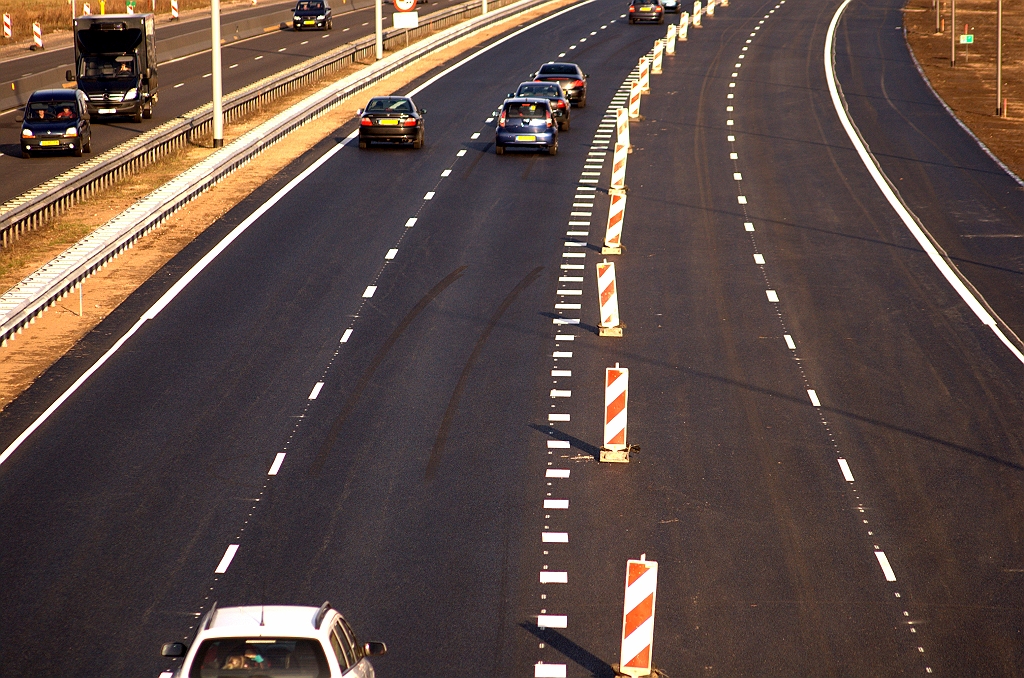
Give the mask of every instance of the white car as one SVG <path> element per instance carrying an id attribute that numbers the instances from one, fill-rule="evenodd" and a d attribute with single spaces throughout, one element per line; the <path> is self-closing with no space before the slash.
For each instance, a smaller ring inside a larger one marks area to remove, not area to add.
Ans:
<path id="1" fill-rule="evenodd" d="M 202 619 L 191 647 L 179 642 L 165 643 L 160 652 L 164 657 L 185 657 L 178 670 L 164 672 L 160 678 L 312 678 L 374 678 L 374 670 L 366 657 L 384 655 L 388 649 L 381 641 L 360 644 L 347 621 L 326 602 L 319 608 L 300 606 L 255 606 L 219 608 L 214 606 Z"/>

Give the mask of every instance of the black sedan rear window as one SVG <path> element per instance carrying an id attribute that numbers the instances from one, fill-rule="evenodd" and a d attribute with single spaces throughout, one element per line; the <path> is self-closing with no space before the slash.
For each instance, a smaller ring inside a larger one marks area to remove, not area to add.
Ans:
<path id="1" fill-rule="evenodd" d="M 378 112 L 385 113 L 390 112 L 405 113 L 409 113 L 413 112 L 413 107 L 408 99 L 385 99 L 372 99 L 365 110 L 368 112 Z"/>
<path id="2" fill-rule="evenodd" d="M 540 68 L 538 75 L 578 75 L 578 70 L 574 65 L 560 64 L 546 64 Z"/>
<path id="3" fill-rule="evenodd" d="M 535 85 L 524 85 L 519 88 L 518 95 L 523 96 L 556 97 L 561 96 L 560 88 L 555 85 L 537 84 Z"/>
<path id="4" fill-rule="evenodd" d="M 546 104 L 521 102 L 519 103 L 511 103 L 506 106 L 506 117 L 511 118 L 532 118 L 544 116 L 548 109 Z"/>

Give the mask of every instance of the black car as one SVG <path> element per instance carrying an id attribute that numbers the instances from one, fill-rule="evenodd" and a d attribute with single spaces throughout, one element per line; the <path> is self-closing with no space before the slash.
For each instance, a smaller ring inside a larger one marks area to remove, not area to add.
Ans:
<path id="1" fill-rule="evenodd" d="M 532 76 L 536 82 L 556 82 L 560 85 L 568 100 L 572 105 L 581 108 L 585 107 L 586 103 L 587 83 L 587 76 L 578 65 L 571 63 L 562 63 L 550 62 L 542 65 L 538 71 Z"/>
<path id="2" fill-rule="evenodd" d="M 628 14 L 630 24 L 634 24 L 640 22 L 654 22 L 660 24 L 664 24 L 664 9 L 658 0 L 632 0 L 629 6 Z"/>
<path id="3" fill-rule="evenodd" d="M 333 28 L 333 21 L 331 7 L 323 0 L 299 0 L 293 12 L 293 27 L 296 31 L 308 28 L 318 28 L 328 30 Z"/>
<path id="4" fill-rule="evenodd" d="M 549 99 L 554 118 L 558 125 L 560 131 L 568 131 L 570 127 L 570 112 L 571 106 L 560 85 L 556 82 L 525 82 L 520 85 L 515 93 L 509 93 L 508 98 L 518 97 L 523 98 L 537 97 Z"/>
<path id="5" fill-rule="evenodd" d="M 411 143 L 416 150 L 422 148 L 424 141 L 424 118 L 425 110 L 418 109 L 411 98 L 396 96 L 373 97 L 364 109 L 360 110 L 359 147 L 365 149 L 373 141 L 383 141 L 397 143 Z"/>
<path id="6" fill-rule="evenodd" d="M 29 158 L 33 152 L 70 151 L 79 157 L 85 152 L 91 152 L 91 128 L 85 93 L 77 89 L 52 89 L 36 91 L 30 97 L 23 116 L 18 120 L 23 122 L 21 133 L 22 158 Z"/>

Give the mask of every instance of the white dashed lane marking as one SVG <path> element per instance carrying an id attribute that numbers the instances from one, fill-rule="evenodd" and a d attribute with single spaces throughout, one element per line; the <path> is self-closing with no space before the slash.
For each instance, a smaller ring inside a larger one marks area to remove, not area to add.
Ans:
<path id="1" fill-rule="evenodd" d="M 322 389 L 325 383 L 321 381 L 315 384 L 308 397 L 309 400 L 316 400 Z"/>
<path id="2" fill-rule="evenodd" d="M 813 407 L 820 407 L 821 404 L 816 394 L 815 390 L 811 389 L 807 389 L 807 394 Z"/>
<path id="3" fill-rule="evenodd" d="M 567 583 L 567 572 L 543 571 L 539 573 L 540 584 Z"/>
<path id="4" fill-rule="evenodd" d="M 363 298 L 372 298 L 375 293 L 377 286 L 367 286 L 362 295 Z"/>
<path id="5" fill-rule="evenodd" d="M 890 582 L 895 582 L 896 578 L 895 574 L 884 552 L 879 550 L 875 551 L 875 555 L 882 570 L 886 580 Z"/>
<path id="6" fill-rule="evenodd" d="M 848 463 L 846 459 L 842 458 L 838 458 L 837 460 L 844 478 L 848 482 L 854 482 L 854 477 Z"/>
<path id="7" fill-rule="evenodd" d="M 226 573 L 239 547 L 236 543 L 228 546 L 220 562 L 215 570 L 215 574 L 221 574 Z"/>
<path id="8" fill-rule="evenodd" d="M 545 509 L 556 510 L 567 510 L 569 507 L 569 500 L 561 499 L 545 499 L 543 506 Z"/>
<path id="9" fill-rule="evenodd" d="M 353 329 L 346 329 L 341 338 L 340 343 L 347 343 L 353 333 Z"/>
<path id="10" fill-rule="evenodd" d="M 277 453 L 275 459 L 270 468 L 267 475 L 273 476 L 277 475 L 281 467 L 286 456 L 286 453 L 282 452 Z"/>
<path id="11" fill-rule="evenodd" d="M 389 249 L 385 256 L 386 261 L 387 260 L 393 260 L 397 254 L 398 253 L 398 249 L 391 248 L 393 249 Z"/>

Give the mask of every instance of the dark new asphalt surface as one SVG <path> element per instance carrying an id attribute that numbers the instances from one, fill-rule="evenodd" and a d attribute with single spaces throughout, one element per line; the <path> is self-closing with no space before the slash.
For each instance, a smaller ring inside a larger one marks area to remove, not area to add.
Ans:
<path id="1" fill-rule="evenodd" d="M 373 7 L 347 12 L 341 7 L 335 16 L 333 31 L 278 31 L 222 46 L 223 91 L 231 92 L 285 69 L 372 33 L 374 14 Z M 211 101 L 210 54 L 206 52 L 159 64 L 159 101 L 154 108 L 154 118 L 135 124 L 126 117 L 93 123 L 93 154 L 101 153 L 166 122 Z M 41 155 L 25 160 L 20 157 L 20 123 L 16 122 L 17 110 L 0 115 L 0 172 L 5 178 L 0 187 L 0 203 L 11 199 L 89 159 L 88 155 L 80 159 L 68 154 Z M 460 0 L 434 0 L 420 11 L 423 15 L 456 5 Z M 32 67 L 15 65 L 17 61 L 0 63 L 0 70 Z M 390 25 L 391 6 L 384 5 L 385 29 Z M 178 30 L 178 25 L 160 28 L 158 36 Z M 198 30 L 198 22 L 192 22 L 191 30 Z M 273 11 L 280 11 L 281 7 L 275 4 Z M 226 18 L 221 24 L 228 26 Z"/>
<path id="2" fill-rule="evenodd" d="M 333 602 L 365 638 L 385 640 L 391 652 L 374 663 L 380 675 L 531 676 L 535 662 L 567 664 L 567 676 L 612 676 L 618 653 L 624 560 L 642 554 L 660 563 L 654 658 L 663 675 L 765 676 L 1019 675 L 1022 658 L 1024 368 L 951 290 L 883 199 L 839 125 L 824 82 L 822 44 L 837 3 L 734 1 L 668 59 L 631 130 L 624 254 L 616 259 L 624 338 L 598 338 L 594 274 L 607 206 L 608 155 L 591 211 L 578 183 L 608 101 L 662 28 L 622 25 L 620 4 L 598 0 L 520 34 L 426 88 L 415 100 L 430 112 L 424 150 L 344 147 L 255 222 L 155 318 L 147 322 L 0 467 L 0 657 L 5 675 L 153 675 L 170 665 L 155 655 L 160 642 L 185 637 L 208 605 Z M 895 127 L 902 107 L 932 108 L 901 42 L 896 4 L 853 4 L 840 27 L 838 69 L 855 121 L 910 205 L 954 257 L 960 245 L 927 216 L 929 194 L 990 205 L 994 213 L 1013 214 L 1015 198 L 961 130 L 937 113 L 907 116 L 929 143 L 971 165 L 913 160 L 936 151 Z M 350 123 L 218 222 L 0 415 L 0 444 L 6 445 L 233 227 L 353 129 Z M 557 156 L 493 153 L 490 117 L 502 97 L 538 65 L 564 52 L 591 75 L 587 109 L 577 110 Z M 602 369 L 617 362 L 630 369 L 630 441 L 642 446 L 629 465 L 599 465 Z M 970 251 L 976 271 L 1005 269 L 1013 254 L 994 246 Z M 565 246 L 565 232 L 569 221 L 591 220 L 589 247 Z M 566 629 L 537 629 L 538 614 L 567 615 Z M 563 253 L 586 250 L 585 271 L 565 270 Z M 1011 323 L 1012 290 L 987 299 Z M 949 217 L 949 234 L 975 234 L 976 222 Z M 240 547 L 226 574 L 213 574 L 229 543 Z M 568 584 L 538 584 L 542 570 L 567 573 Z M 898 102 L 879 93 L 894 77 L 903 79 Z M 568 544 L 540 542 L 543 531 L 567 532 Z M 568 510 L 543 510 L 547 498 L 569 499 Z M 287 454 L 278 476 L 266 472 L 281 451 Z M 875 59 L 858 35 L 877 35 Z M 886 581 L 878 553 L 891 565 L 896 581 Z M 570 470 L 569 478 L 545 478 L 548 468 Z M 979 291 L 1003 284 L 980 275 Z M 549 413 L 572 415 L 549 428 Z"/>

